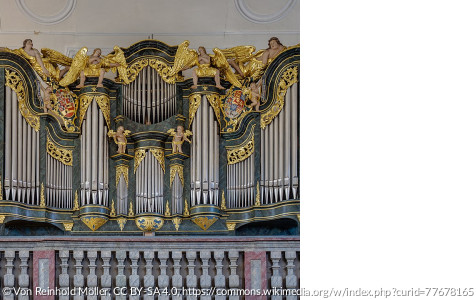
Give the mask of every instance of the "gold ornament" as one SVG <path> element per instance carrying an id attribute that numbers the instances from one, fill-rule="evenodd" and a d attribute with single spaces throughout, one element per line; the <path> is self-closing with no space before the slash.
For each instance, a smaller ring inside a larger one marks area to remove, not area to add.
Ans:
<path id="1" fill-rule="evenodd" d="M 184 201 L 184 211 L 183 213 L 184 217 L 189 217 L 190 215 L 189 209 L 188 207 L 188 203 L 186 199 Z"/>
<path id="2" fill-rule="evenodd" d="M 80 209 L 79 204 L 78 196 L 78 192 L 76 189 L 75 193 L 74 204 L 73 211 L 78 211 Z"/>
<path id="3" fill-rule="evenodd" d="M 85 217 L 81 218 L 81 219 L 85 225 L 86 224 L 92 231 L 96 231 L 98 229 L 108 221 L 106 218 L 102 217 L 87 216 L 89 217 Z"/>
<path id="4" fill-rule="evenodd" d="M 69 222 L 67 223 L 63 223 L 63 225 L 65 229 L 65 231 L 72 231 L 72 229 L 74 225 L 74 223 L 73 222 Z"/>
<path id="5" fill-rule="evenodd" d="M 275 117 L 280 113 L 284 105 L 284 99 L 288 88 L 298 81 L 298 65 L 287 69 L 282 75 L 276 91 L 273 96 L 273 99 L 276 99 L 272 105 L 263 113 L 261 115 L 261 128 L 263 129 L 272 122 Z"/>
<path id="6" fill-rule="evenodd" d="M 129 207 L 128 217 L 134 217 L 134 213 L 132 201 L 131 200 Z"/>
<path id="7" fill-rule="evenodd" d="M 5 219 L 6 215 L 0 215 L 0 224 L 3 224 Z"/>
<path id="8" fill-rule="evenodd" d="M 180 230 L 179 229 L 179 227 L 182 221 L 182 219 L 178 217 L 176 217 L 172 219 L 172 221 L 175 227 L 176 231 Z"/>
<path id="9" fill-rule="evenodd" d="M 20 112 L 30 126 L 38 132 L 40 125 L 39 117 L 36 112 L 32 111 L 27 100 L 30 97 L 27 94 L 24 83 L 25 81 L 19 74 L 11 70 L 5 69 L 5 85 L 9 87 L 14 90 L 17 95 L 18 101 L 18 105 Z"/>
<path id="10" fill-rule="evenodd" d="M 40 207 L 46 207 L 45 199 L 44 190 L 44 185 L 42 182 L 41 186 L 40 195 Z"/>
<path id="11" fill-rule="evenodd" d="M 161 149 L 150 149 L 149 151 L 152 153 L 159 163 L 164 173 L 165 173 L 165 158 L 164 151 Z"/>
<path id="12" fill-rule="evenodd" d="M 198 225 L 201 229 L 205 231 L 211 227 L 218 219 L 217 217 L 197 217 L 192 220 L 194 223 Z"/>
<path id="13" fill-rule="evenodd" d="M 227 207 L 226 209 L 226 202 L 225 197 L 224 190 L 222 190 L 222 196 L 221 205 L 220 209 L 223 211 L 226 211 Z"/>
<path id="14" fill-rule="evenodd" d="M 189 97 L 189 129 L 193 121 L 195 114 L 199 107 L 201 103 L 201 98 L 202 98 L 200 94 L 194 94 Z"/>
<path id="15" fill-rule="evenodd" d="M 139 217 L 135 220 L 136 224 L 136 225 L 140 230 L 148 232 L 155 231 L 159 230 L 163 225 L 164 224 L 164 220 L 159 217 L 145 216 L 143 217 Z"/>
<path id="16" fill-rule="evenodd" d="M 134 164 L 134 174 L 135 174 L 138 167 L 143 159 L 145 158 L 146 154 L 146 150 L 144 149 L 139 149 L 135 151 Z"/>
<path id="17" fill-rule="evenodd" d="M 111 217 L 115 217 L 116 215 L 115 204 L 113 198 L 111 204 L 110 215 Z"/>
<path id="18" fill-rule="evenodd" d="M 227 229 L 230 231 L 231 231 L 235 230 L 236 224 L 237 223 L 230 222 L 226 222 Z"/>
<path id="19" fill-rule="evenodd" d="M 117 187 L 120 180 L 120 176 L 123 175 L 127 187 L 128 185 L 128 166 L 126 165 L 120 165 L 116 166 L 116 187 Z"/>
<path id="20" fill-rule="evenodd" d="M 237 163 L 243 161 L 252 155 L 254 151 L 254 129 L 255 125 L 253 125 L 251 129 L 250 135 L 248 137 L 243 143 L 238 146 L 234 148 L 230 147 L 226 147 L 227 153 L 227 160 L 229 165 Z"/>
<path id="21" fill-rule="evenodd" d="M 166 217 L 170 217 L 171 215 L 169 204 L 168 200 L 166 203 L 165 215 Z"/>
<path id="22" fill-rule="evenodd" d="M 125 218 L 121 218 L 117 219 L 117 221 L 121 230 L 122 232 L 123 230 L 123 229 L 127 221 L 127 219 Z"/>
<path id="23" fill-rule="evenodd" d="M 172 187 L 172 184 L 176 174 L 178 174 L 180 180 L 182 184 L 183 187 L 184 185 L 183 170 L 183 166 L 181 165 L 175 164 L 170 166 L 170 187 Z"/>
<path id="24" fill-rule="evenodd" d="M 52 142 L 48 136 L 47 137 L 47 153 L 53 158 L 68 166 L 72 166 L 73 164 L 73 157 L 72 150 L 68 150 L 60 147 L 56 145 Z"/>

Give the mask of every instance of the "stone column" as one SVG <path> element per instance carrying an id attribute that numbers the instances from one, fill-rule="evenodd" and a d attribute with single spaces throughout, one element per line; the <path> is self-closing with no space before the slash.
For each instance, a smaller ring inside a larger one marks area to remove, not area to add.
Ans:
<path id="1" fill-rule="evenodd" d="M 54 293 L 50 293 L 45 295 L 35 293 L 35 290 L 38 286 L 43 291 L 47 292 L 49 288 L 55 290 L 55 250 L 46 250 L 42 251 L 33 251 L 33 300 L 54 300 Z"/>
<path id="2" fill-rule="evenodd" d="M 98 282 L 96 272 L 96 265 L 97 251 L 89 251 L 88 250 L 87 255 L 89 262 L 89 274 L 87 277 L 87 286 L 93 290 L 98 286 Z M 95 300 L 98 298 L 97 295 L 93 294 L 92 295 L 88 294 L 87 296 L 87 300 Z"/>
<path id="3" fill-rule="evenodd" d="M 239 257 L 239 255 L 238 251 L 233 250 L 228 252 L 228 257 L 230 261 L 230 267 L 229 286 L 230 290 L 236 290 L 241 286 L 239 285 L 240 281 L 239 277 L 237 274 L 237 261 Z M 236 296 L 229 296 L 229 300 L 239 300 L 239 296 L 235 295 Z"/>
<path id="4" fill-rule="evenodd" d="M 14 286 L 13 261 L 15 257 L 15 251 L 7 250 L 9 251 L 5 251 L 6 266 L 6 272 L 4 276 L 4 289 L 6 292 L 8 288 L 8 295 L 5 291 L 2 299 L 9 300 L 13 300 L 14 298 L 14 292 L 13 290 Z"/>
<path id="5" fill-rule="evenodd" d="M 245 265 L 245 289 L 250 290 L 261 290 L 261 294 L 263 294 L 262 291 L 267 288 L 267 281 L 266 258 L 266 254 L 265 250 L 260 252 L 245 252 L 244 267 Z M 264 300 L 267 298 L 264 296 L 258 296 L 254 295 L 245 298 L 247 299 L 254 300 L 262 299 Z"/>
<path id="6" fill-rule="evenodd" d="M 67 250 L 60 250 L 59 253 L 59 257 L 61 261 L 61 273 L 59 276 L 59 281 L 60 291 L 59 300 L 69 300 L 69 280 L 68 267 L 69 251 Z"/>
<path id="7" fill-rule="evenodd" d="M 145 251 L 144 254 L 144 258 L 146 262 L 145 269 L 146 267 L 146 273 L 144 277 L 144 288 L 146 291 L 144 296 L 144 300 L 152 300 L 154 299 L 154 295 L 148 295 L 147 292 L 147 288 L 149 288 L 153 291 L 154 291 L 155 283 L 154 277 L 152 273 L 153 264 L 152 262 L 154 258 L 154 252 L 152 251 Z"/>
<path id="8" fill-rule="evenodd" d="M 84 276 L 82 273 L 82 263 L 84 256 L 84 255 L 83 251 L 74 251 L 73 254 L 75 261 L 76 274 L 74 276 L 74 285 L 75 293 L 74 300 L 83 300 L 84 298 L 82 294 L 80 292 L 84 286 Z"/>
<path id="9" fill-rule="evenodd" d="M 225 290 L 226 288 L 226 284 L 225 277 L 223 274 L 223 267 L 224 251 L 219 250 L 221 251 L 216 251 L 214 252 L 214 256 L 216 264 L 216 275 L 214 279 L 214 285 L 216 289 L 220 289 Z M 225 300 L 227 296 L 218 296 L 218 295 L 214 297 L 217 300 Z"/>
<path id="10" fill-rule="evenodd" d="M 200 251 L 200 257 L 202 261 L 202 274 L 200 277 L 200 283 L 201 289 L 203 289 L 210 290 L 211 286 L 211 277 L 209 274 L 209 261 L 211 257 L 211 252 L 209 251 Z M 211 300 L 211 296 L 207 295 L 203 296 L 201 296 L 200 299 L 209 300 Z"/>
<path id="11" fill-rule="evenodd" d="M 283 282 L 282 277 L 280 274 L 280 268 L 279 263 L 281 259 L 282 254 L 278 251 L 272 251 L 271 254 L 272 266 L 271 287 L 277 289 L 275 290 L 280 290 L 283 288 L 282 284 Z M 280 295 L 272 295 L 271 298 L 273 300 L 282 300 L 282 296 Z"/>
<path id="12" fill-rule="evenodd" d="M 125 277 L 124 272 L 125 264 L 124 264 L 126 257 L 126 251 L 122 250 L 116 252 L 116 256 L 118 263 L 117 267 L 118 269 L 118 273 L 116 277 L 116 287 L 118 291 L 122 291 L 120 295 L 116 295 L 116 299 L 119 300 L 126 300 L 126 297 L 127 298 L 125 294 L 126 289 L 121 289 L 127 287 L 126 275 Z"/>
<path id="13" fill-rule="evenodd" d="M 197 277 L 195 274 L 195 268 L 196 252 L 194 251 L 188 251 L 186 252 L 186 256 L 188 263 L 187 267 L 188 269 L 188 274 L 186 277 L 186 286 L 187 288 L 192 290 L 197 288 Z M 186 299 L 191 300 L 196 299 L 198 298 L 194 295 L 187 295 Z"/>
<path id="14" fill-rule="evenodd" d="M 130 293 L 129 299 L 132 300 L 138 300 L 140 295 L 139 290 L 140 284 L 139 280 L 139 276 L 137 273 L 138 269 L 139 251 L 135 250 L 131 250 L 130 252 L 129 250 L 129 257 L 131 260 L 131 274 L 129 277 L 129 284 L 131 295 Z"/>
<path id="15" fill-rule="evenodd" d="M 21 271 L 18 280 L 20 290 L 21 289 L 20 293 L 18 297 L 18 300 L 29 300 L 30 296 L 29 295 L 29 282 L 28 267 L 29 251 L 25 250 L 20 250 L 19 253 L 20 263 L 20 267 Z"/>
<path id="16" fill-rule="evenodd" d="M 101 300 L 109 300 L 111 299 L 112 289 L 112 279 L 110 273 L 110 271 L 111 251 L 101 251 L 101 255 L 103 262 L 103 274 L 100 279 L 101 281 L 101 285 L 103 289 L 109 289 L 107 295 L 101 295 Z"/>
<path id="17" fill-rule="evenodd" d="M 169 300 L 169 296 L 163 292 L 167 291 L 170 292 L 169 285 L 169 277 L 167 274 L 167 261 L 169 257 L 169 252 L 167 251 L 159 251 L 158 253 L 158 257 L 160 265 L 160 274 L 158 277 L 158 285 L 160 289 L 160 294 L 158 298 L 159 299 Z"/>
<path id="18" fill-rule="evenodd" d="M 297 283 L 297 277 L 294 273 L 294 261 L 296 258 L 296 252 L 294 251 L 287 251 L 285 252 L 285 256 L 287 263 L 287 267 L 286 265 L 287 270 L 287 274 L 285 279 L 286 283 L 286 289 L 296 289 L 298 288 Z M 298 298 L 297 297 L 297 296 L 287 296 L 286 300 L 287 299 L 293 300 Z"/>
<path id="19" fill-rule="evenodd" d="M 182 252 L 180 251 L 174 251 L 172 252 L 172 256 L 174 263 L 174 267 L 173 265 L 174 270 L 174 274 L 172 277 L 172 287 L 176 289 L 172 291 L 173 295 L 172 294 L 172 299 L 182 299 L 182 296 L 178 296 L 176 292 L 182 292 L 183 283 L 183 279 L 181 274 L 180 273 L 180 269 L 181 267 L 180 262 L 182 258 Z"/>

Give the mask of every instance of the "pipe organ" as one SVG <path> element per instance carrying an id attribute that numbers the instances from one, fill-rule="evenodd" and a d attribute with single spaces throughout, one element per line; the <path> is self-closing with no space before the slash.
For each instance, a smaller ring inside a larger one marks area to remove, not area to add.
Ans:
<path id="1" fill-rule="evenodd" d="M 0 157 L 5 161 L 0 166 L 0 235 L 4 234 L 2 225 L 13 221 L 47 223 L 57 227 L 66 235 L 218 234 L 233 235 L 242 230 L 259 230 L 262 222 L 281 220 L 298 228 L 300 214 L 299 159 L 299 78 L 300 46 L 296 45 L 285 49 L 265 65 L 250 63 L 256 56 L 241 59 L 239 66 L 245 68 L 245 77 L 236 76 L 229 68 L 220 70 L 221 87 L 215 81 L 213 68 L 224 68 L 213 65 L 200 69 L 197 83 L 182 76 L 182 71 L 196 66 L 198 53 L 189 47 L 188 40 L 174 47 L 156 40 L 145 40 L 125 48 L 115 47 L 114 52 L 105 56 L 104 69 L 119 73 L 115 80 L 105 78 L 101 87 L 98 83 L 99 78 L 92 75 L 87 78 L 83 87 L 77 88 L 79 80 L 71 69 L 81 66 L 87 75 L 87 64 L 71 64 L 64 78 L 49 77 L 19 50 L 0 48 L 0 99 L 0 146 Z M 45 66 L 51 70 L 69 60 L 55 61 L 60 55 L 47 56 L 55 50 L 43 51 Z M 214 55 L 223 54 L 228 60 L 255 50 L 249 47 L 242 51 L 214 49 Z M 49 89 L 43 93 L 38 90 L 37 75 Z M 74 58 L 78 61 L 88 51 L 83 47 Z M 120 66 L 107 67 L 109 61 L 117 61 Z"/>
<path id="2" fill-rule="evenodd" d="M 86 113 L 85 118 L 82 124 L 81 141 L 81 205 L 87 205 L 91 204 L 108 206 L 109 201 L 108 198 L 108 178 L 109 174 L 108 159 L 109 155 L 108 151 L 107 126 L 103 116 L 103 113 L 96 102 L 92 101 Z"/>
<path id="3" fill-rule="evenodd" d="M 154 213 L 163 214 L 164 210 L 164 172 L 158 160 L 154 156 L 150 150 L 146 152 L 144 159 L 138 167 L 136 173 L 136 213 Z"/>
<path id="4" fill-rule="evenodd" d="M 136 79 L 128 85 L 124 86 L 123 97 L 123 107 L 124 115 L 135 122 L 143 124 L 152 124 L 159 123 L 167 119 L 176 114 L 176 105 L 175 84 L 170 84 L 164 81 L 156 71 L 151 66 L 147 66 L 140 71 Z"/>
<path id="5" fill-rule="evenodd" d="M 299 86 L 297 83 L 288 88 L 286 93 L 283 110 L 261 133 L 261 195 L 263 204 L 269 204 L 291 199 L 297 199 L 299 188 L 298 163 L 298 112 L 298 94 Z"/>
<path id="6" fill-rule="evenodd" d="M 40 192 L 39 137 L 39 133 L 26 122 L 19 110 L 19 100 L 16 92 L 6 85 L 5 89 L 4 138 L 4 158 L 5 162 L 4 167 L 4 179 L 5 199 L 33 205 L 40 205 Z"/>
<path id="7" fill-rule="evenodd" d="M 219 185 L 219 173 L 218 146 L 219 142 L 218 129 L 218 125 L 215 118 L 213 109 L 208 102 L 207 96 L 203 95 L 201 100 L 201 104 L 198 108 L 192 124 L 192 130 L 195 134 L 191 152 L 191 192 L 190 197 L 192 206 L 203 204 L 207 204 L 218 205 L 219 193 L 218 189 Z"/>

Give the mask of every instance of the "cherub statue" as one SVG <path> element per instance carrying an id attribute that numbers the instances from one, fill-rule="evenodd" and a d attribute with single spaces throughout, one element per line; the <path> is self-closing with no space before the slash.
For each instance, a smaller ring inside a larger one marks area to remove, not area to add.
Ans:
<path id="1" fill-rule="evenodd" d="M 49 111 L 53 110 L 53 108 L 51 100 L 52 89 L 51 86 L 43 87 L 44 86 L 40 84 L 41 91 L 43 92 L 43 102 L 44 104 L 43 109 L 46 114 Z"/>
<path id="2" fill-rule="evenodd" d="M 259 110 L 261 95 L 258 83 L 252 82 L 249 89 L 245 89 L 245 94 L 249 94 L 249 98 L 251 102 L 251 104 L 250 106 L 256 111 L 258 111 Z"/>
<path id="3" fill-rule="evenodd" d="M 80 76 L 80 83 L 75 87 L 79 88 L 84 87 L 84 84 L 86 77 L 95 76 L 99 77 L 97 87 L 103 87 L 103 81 L 105 72 L 110 71 L 118 71 L 120 79 L 126 84 L 130 83 L 127 77 L 127 65 L 123 51 L 117 46 L 114 47 L 115 52 L 105 56 L 101 56 L 101 49 L 95 48 L 91 56 L 86 55 L 88 50 L 86 47 L 81 48 L 75 55 L 71 63 L 71 66 L 69 71 L 64 78 L 60 81 L 60 85 L 66 86 L 74 82 Z"/>
<path id="4" fill-rule="evenodd" d="M 173 136 L 172 145 L 172 153 L 183 153 L 182 149 L 182 145 L 184 141 L 191 143 L 191 141 L 187 137 L 192 135 L 192 132 L 186 129 L 184 133 L 184 127 L 180 125 L 178 126 L 177 127 L 177 133 L 173 128 L 168 130 L 167 133 L 171 136 Z"/>
<path id="5" fill-rule="evenodd" d="M 127 141 L 126 136 L 127 136 L 132 132 L 128 130 L 125 130 L 123 126 L 119 126 L 117 129 L 117 132 L 112 131 L 114 130 L 109 130 L 108 135 L 109 137 L 113 137 L 114 138 L 114 142 L 118 145 L 118 149 L 117 152 L 120 153 L 125 153 L 126 151 Z"/>

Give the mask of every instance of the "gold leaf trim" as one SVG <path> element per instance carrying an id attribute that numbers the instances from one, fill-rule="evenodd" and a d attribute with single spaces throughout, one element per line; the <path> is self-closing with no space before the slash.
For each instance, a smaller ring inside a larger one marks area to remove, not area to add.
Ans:
<path id="1" fill-rule="evenodd" d="M 261 206 L 260 197 L 259 181 L 257 181 L 256 190 L 255 206 Z"/>
<path id="2" fill-rule="evenodd" d="M 220 209 L 223 211 L 226 211 L 227 207 L 226 206 L 226 202 L 225 197 L 224 190 L 222 190 L 222 194 L 221 205 Z"/>
<path id="3" fill-rule="evenodd" d="M 39 118 L 36 114 L 31 112 L 27 105 L 27 95 L 24 81 L 16 72 L 11 70 L 5 69 L 5 85 L 11 88 L 17 95 L 19 108 L 20 112 L 29 125 L 37 132 L 40 128 L 40 122 Z"/>
<path id="4" fill-rule="evenodd" d="M 126 72 L 128 80 L 130 82 L 134 81 L 140 72 L 144 67 L 148 66 L 149 62 L 150 61 L 146 58 L 144 58 L 139 60 L 138 60 L 133 63 L 129 66 L 128 67 Z"/>
<path id="5" fill-rule="evenodd" d="M 212 107 L 215 113 L 216 118 L 221 128 L 220 115 L 220 106 L 221 102 L 220 100 L 220 96 L 215 94 L 210 94 L 212 95 L 206 95 L 208 101 Z"/>
<path id="6" fill-rule="evenodd" d="M 181 223 L 182 221 L 182 219 L 178 217 L 176 217 L 172 219 L 172 221 L 175 227 L 176 231 L 178 231 Z"/>
<path id="7" fill-rule="evenodd" d="M 140 217 L 135 220 L 136 224 L 136 225 L 140 230 L 148 232 L 155 231 L 159 230 L 164 224 L 164 220 L 162 218 L 158 217 L 152 217 L 147 216 L 143 217 Z"/>
<path id="8" fill-rule="evenodd" d="M 146 150 L 144 149 L 138 149 L 135 151 L 134 162 L 134 174 L 135 174 L 138 167 L 144 158 L 145 158 L 146 154 Z"/>
<path id="9" fill-rule="evenodd" d="M 178 172 L 180 182 L 181 180 L 182 186 L 184 186 L 183 167 L 182 165 L 175 164 L 170 166 L 170 187 L 172 187 L 172 184 L 175 177 Z"/>
<path id="10" fill-rule="evenodd" d="M 194 94 L 189 97 L 189 128 L 190 128 L 197 110 L 198 110 L 199 107 L 201 103 L 201 95 L 199 94 Z"/>
<path id="11" fill-rule="evenodd" d="M 191 220 L 196 224 L 201 228 L 201 229 L 205 231 L 211 227 L 218 219 L 217 217 L 198 217 Z"/>
<path id="12" fill-rule="evenodd" d="M 78 211 L 80 209 L 79 204 L 78 196 L 78 192 L 77 190 L 75 191 L 74 204 L 73 211 Z"/>
<path id="13" fill-rule="evenodd" d="M 127 221 L 127 219 L 125 218 L 121 218 L 117 219 L 117 222 L 121 230 L 122 232 Z"/>
<path id="14" fill-rule="evenodd" d="M 167 201 L 166 204 L 165 214 L 163 214 L 167 217 L 170 217 L 171 215 L 169 204 L 169 201 Z"/>
<path id="15" fill-rule="evenodd" d="M 269 109 L 264 113 L 261 114 L 261 128 L 263 129 L 272 122 L 275 117 L 280 113 L 284 105 L 284 99 L 288 88 L 298 81 L 298 65 L 287 69 L 283 74 L 278 85 L 277 91 L 274 96 L 276 99 Z"/>
<path id="16" fill-rule="evenodd" d="M 68 223 L 63 223 L 63 225 L 65 229 L 65 231 L 72 231 L 72 229 L 74 225 L 74 223 L 72 222 Z"/>
<path id="17" fill-rule="evenodd" d="M 95 96 L 95 100 L 97 103 L 102 112 L 107 124 L 108 129 L 110 129 L 111 128 L 110 123 L 110 101 L 109 97 L 105 95 L 100 95 L 102 96 Z"/>
<path id="18" fill-rule="evenodd" d="M 3 224 L 6 217 L 6 215 L 0 215 L 0 224 Z"/>
<path id="19" fill-rule="evenodd" d="M 150 149 L 149 151 L 152 153 L 159 163 L 164 173 L 165 173 L 165 158 L 164 151 L 161 149 Z"/>
<path id="20" fill-rule="evenodd" d="M 111 204 L 110 215 L 111 217 L 115 217 L 116 216 L 115 203 L 113 199 L 112 198 Z"/>
<path id="21" fill-rule="evenodd" d="M 124 177 L 125 183 L 126 181 L 126 186 L 128 186 L 128 166 L 126 165 L 120 165 L 116 166 L 116 187 L 117 187 L 120 180 L 120 176 L 123 175 Z"/>
<path id="22" fill-rule="evenodd" d="M 79 126 L 81 127 L 86 113 L 89 106 L 93 100 L 94 98 L 94 96 L 88 95 L 81 95 L 79 100 L 80 104 L 80 115 Z"/>
<path id="23" fill-rule="evenodd" d="M 41 182 L 40 198 L 40 207 L 46 207 L 45 197 L 44 192 L 44 184 L 42 183 Z"/>
<path id="24" fill-rule="evenodd" d="M 98 229 L 108 221 L 107 219 L 100 217 L 85 217 L 81 219 L 83 223 L 87 225 L 92 231 L 96 231 Z"/>
<path id="25" fill-rule="evenodd" d="M 184 217 L 189 217 L 190 215 L 188 204 L 188 202 L 185 198 L 184 203 L 184 211 L 183 213 Z"/>
<path id="26" fill-rule="evenodd" d="M 47 153 L 53 158 L 68 166 L 72 166 L 73 164 L 73 155 L 72 150 L 68 150 L 60 147 L 53 143 L 49 137 L 47 135 Z"/>
<path id="27" fill-rule="evenodd" d="M 133 204 L 131 200 L 129 207 L 128 216 L 129 217 L 134 217 L 134 215 Z"/>
<path id="28" fill-rule="evenodd" d="M 227 228 L 230 232 L 231 231 L 235 230 L 236 224 L 237 223 L 227 222 L 226 223 Z"/>
<path id="29" fill-rule="evenodd" d="M 152 68 L 156 70 L 160 77 L 166 82 L 170 84 L 174 84 L 177 80 L 182 78 L 176 74 L 170 77 L 170 73 L 172 69 L 169 65 L 164 62 L 158 59 L 152 58 L 153 59 L 149 59 L 149 64 Z"/>
<path id="30" fill-rule="evenodd" d="M 237 163 L 243 161 L 252 155 L 254 151 L 254 129 L 255 125 L 253 125 L 250 134 L 244 143 L 240 144 L 239 146 L 235 148 L 231 148 L 227 147 L 227 160 L 229 165 Z"/>

